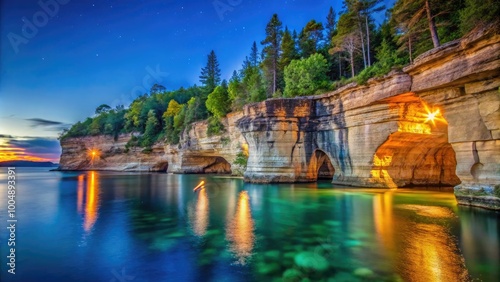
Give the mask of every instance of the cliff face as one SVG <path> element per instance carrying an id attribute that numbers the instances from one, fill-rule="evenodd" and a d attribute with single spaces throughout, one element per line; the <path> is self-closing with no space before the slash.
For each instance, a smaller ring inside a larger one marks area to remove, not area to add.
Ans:
<path id="1" fill-rule="evenodd" d="M 191 129 L 182 136 L 180 144 L 173 145 L 158 143 L 153 146 L 151 152 L 143 152 L 143 148 L 133 148 L 126 149 L 126 144 L 131 137 L 130 134 L 119 136 L 117 140 L 110 136 L 93 136 L 77 138 L 68 138 L 61 141 L 62 151 L 59 169 L 64 170 L 95 170 L 132 171 L 145 171 L 183 173 L 239 173 L 238 168 L 231 165 L 239 152 L 246 151 L 246 142 L 235 125 L 236 120 L 242 118 L 242 112 L 230 114 L 223 121 L 226 131 L 216 136 L 207 136 L 207 122 L 203 121 L 192 124 Z M 95 156 L 91 152 L 96 152 Z"/>
<path id="2" fill-rule="evenodd" d="M 413 64 L 400 72 L 393 73 L 382 79 L 372 80 L 363 86 L 349 85 L 336 91 L 319 96 L 290 99 L 270 100 L 246 106 L 239 126 L 249 145 L 250 156 L 245 178 L 249 182 L 284 182 L 313 181 L 322 176 L 328 176 L 334 183 L 345 185 L 392 188 L 417 185 L 428 186 L 455 186 L 458 203 L 500 209 L 500 94 L 500 35 L 492 30 L 488 32 L 477 33 L 442 46 L 417 58 Z"/>
<path id="3" fill-rule="evenodd" d="M 161 171 L 166 172 L 168 168 L 168 160 L 164 153 L 164 149 L 161 144 L 157 144 L 152 148 L 152 152 L 144 153 L 142 148 L 131 148 L 127 151 L 125 145 L 132 136 L 128 134 L 122 135 L 116 140 L 111 136 L 93 136 L 77 138 L 69 138 L 61 141 L 62 152 L 59 169 L 64 170 L 104 170 L 127 171 Z"/>
<path id="4" fill-rule="evenodd" d="M 229 173 L 238 170 L 233 164 L 239 152 L 249 153 L 248 165 L 244 175 L 246 181 L 262 183 L 275 182 L 305 182 L 325 178 L 341 185 L 394 188 L 408 186 L 456 186 L 455 191 L 459 203 L 500 209 L 500 34 L 490 30 L 449 43 L 420 56 L 411 66 L 380 79 L 372 79 L 364 86 L 348 85 L 336 91 L 322 95 L 289 99 L 273 99 L 245 106 L 244 111 L 231 114 L 223 121 L 227 131 L 218 136 L 206 136 L 207 122 L 194 123 L 183 135 L 179 146 L 157 144 L 149 155 L 132 149 L 125 154 L 125 144 L 130 136 L 122 136 L 116 141 L 107 137 L 72 138 L 62 141 L 61 169 L 163 170 L 179 173 Z M 95 146 L 102 154 L 99 161 L 92 163 L 87 150 Z"/>

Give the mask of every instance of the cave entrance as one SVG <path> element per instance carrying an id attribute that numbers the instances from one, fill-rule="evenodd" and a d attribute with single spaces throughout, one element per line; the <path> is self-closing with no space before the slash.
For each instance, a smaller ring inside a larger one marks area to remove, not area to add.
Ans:
<path id="1" fill-rule="evenodd" d="M 314 152 L 311 158 L 309 169 L 310 177 L 315 180 L 324 179 L 332 180 L 334 175 L 335 170 L 333 166 L 329 157 L 324 151 L 318 149 L 314 151 Z"/>
<path id="2" fill-rule="evenodd" d="M 373 167 L 371 173 L 371 179 L 373 182 L 389 188 L 427 186 L 428 187 L 446 187 L 458 185 L 461 181 L 456 175 L 456 160 L 455 153 L 450 143 L 448 143 L 447 134 L 442 132 L 427 134 L 419 134 L 407 132 L 397 132 L 390 135 L 388 139 L 377 150 L 373 159 Z"/>
<path id="3" fill-rule="evenodd" d="M 207 166 L 203 169 L 203 173 L 208 174 L 231 174 L 232 172 L 230 163 L 228 161 L 221 157 L 215 157 L 212 163 Z"/>

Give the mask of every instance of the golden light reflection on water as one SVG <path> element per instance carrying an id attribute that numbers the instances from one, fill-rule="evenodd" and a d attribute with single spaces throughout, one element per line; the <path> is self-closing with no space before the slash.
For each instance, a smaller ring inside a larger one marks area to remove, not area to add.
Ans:
<path id="1" fill-rule="evenodd" d="M 388 191 L 384 193 L 376 194 L 373 198 L 373 213 L 374 217 L 375 229 L 377 236 L 378 241 L 380 241 L 384 248 L 389 250 L 390 255 L 395 250 L 394 241 L 394 224 L 395 224 L 393 216 L 393 191 Z"/>
<path id="2" fill-rule="evenodd" d="M 209 220 L 209 199 L 207 195 L 206 189 L 202 188 L 204 189 L 199 190 L 198 197 L 194 212 L 194 216 L 191 211 L 191 219 L 193 232 L 198 236 L 202 236 L 205 235 L 208 226 Z"/>
<path id="3" fill-rule="evenodd" d="M 84 186 L 83 182 L 84 180 L 84 175 L 82 174 L 78 176 L 77 187 L 77 210 L 80 214 L 82 211 L 83 200 Z"/>
<path id="4" fill-rule="evenodd" d="M 401 243 L 402 249 L 398 252 L 401 257 L 398 263 L 398 267 L 401 274 L 407 281 L 469 281 L 469 276 L 463 258 L 458 249 L 454 239 L 445 227 L 436 224 L 420 223 L 415 223 L 409 228 L 405 228 L 404 232 L 408 232 L 408 236 L 403 239 Z"/>
<path id="5" fill-rule="evenodd" d="M 87 181 L 86 202 L 84 220 L 84 230 L 87 232 L 91 231 L 97 219 L 98 215 L 99 196 L 98 183 L 97 184 L 98 178 L 98 174 L 93 171 L 90 174 L 90 179 Z"/>
<path id="6" fill-rule="evenodd" d="M 373 213 L 376 235 L 384 253 L 384 257 L 389 260 L 394 267 L 394 271 L 405 281 L 427 282 L 432 281 L 470 281 L 469 275 L 462 255 L 459 249 L 457 240 L 452 234 L 450 229 L 450 221 L 457 217 L 449 207 L 437 206 L 429 206 L 410 204 L 397 204 L 401 201 L 407 201 L 417 192 L 412 192 L 396 190 L 392 190 L 382 193 L 376 193 L 373 198 Z M 431 197 L 441 198 L 446 194 L 439 193 L 424 193 Z M 447 193 L 445 197 L 450 197 Z"/>
<path id="7" fill-rule="evenodd" d="M 235 216 L 228 224 L 226 233 L 228 241 L 230 242 L 230 246 L 231 252 L 236 256 L 238 264 L 245 264 L 251 255 L 255 243 L 254 228 L 254 224 L 251 213 L 250 203 L 250 199 L 247 191 L 243 191 L 239 194 L 237 207 Z"/>

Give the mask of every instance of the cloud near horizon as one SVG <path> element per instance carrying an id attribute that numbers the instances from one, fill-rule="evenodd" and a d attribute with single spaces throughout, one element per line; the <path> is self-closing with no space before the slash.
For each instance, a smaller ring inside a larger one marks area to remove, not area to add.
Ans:
<path id="1" fill-rule="evenodd" d="M 29 161 L 48 161 L 57 163 L 59 161 L 61 150 L 58 140 L 54 138 L 32 137 L 22 137 L 6 135 L 0 135 L 0 161 L 24 160 Z"/>
<path id="2" fill-rule="evenodd" d="M 70 124 L 66 124 L 62 122 L 57 121 L 53 121 L 39 118 L 30 118 L 25 120 L 31 122 L 31 127 L 35 128 L 38 127 L 43 127 L 47 130 L 52 131 L 61 131 L 65 129 L 67 129 L 71 126 Z"/>

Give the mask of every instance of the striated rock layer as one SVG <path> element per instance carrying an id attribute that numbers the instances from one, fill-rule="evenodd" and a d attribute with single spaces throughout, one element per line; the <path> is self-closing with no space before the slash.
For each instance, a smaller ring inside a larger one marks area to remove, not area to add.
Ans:
<path id="1" fill-rule="evenodd" d="M 261 183 L 270 182 L 299 182 L 314 181 L 321 175 L 333 175 L 332 180 L 334 184 L 371 187 L 440 186 L 454 186 L 458 203 L 500 209 L 500 76 L 500 37 L 496 29 L 473 34 L 460 40 L 448 43 L 421 56 L 401 72 L 395 72 L 381 79 L 372 79 L 365 86 L 348 85 L 336 91 L 322 95 L 290 99 L 274 99 L 246 106 L 243 117 L 238 125 L 249 145 L 250 158 L 245 175 L 245 181 Z M 429 112 L 438 118 L 432 122 L 429 118 Z"/>
<path id="2" fill-rule="evenodd" d="M 77 138 L 68 138 L 61 141 L 62 151 L 59 170 L 97 170 L 170 172 L 177 173 L 201 173 L 238 174 L 242 168 L 234 167 L 233 163 L 238 153 L 243 152 L 247 154 L 246 142 L 240 132 L 235 126 L 235 122 L 242 117 L 242 112 L 228 115 L 223 121 L 226 131 L 218 136 L 207 136 L 207 122 L 203 121 L 192 124 L 191 129 L 183 134 L 180 144 L 174 145 L 159 143 L 155 144 L 150 152 L 138 147 L 132 147 L 127 150 L 126 145 L 131 136 L 130 134 L 120 135 L 116 140 L 111 136 L 92 136 Z M 91 154 L 96 151 L 96 155 Z"/>
<path id="3" fill-rule="evenodd" d="M 339 185 L 392 188 L 411 186 L 455 186 L 455 193 L 458 203 L 496 209 L 500 209 L 500 38 L 497 29 L 475 33 L 432 50 L 422 55 L 402 71 L 395 71 L 382 79 L 373 79 L 360 86 L 353 84 L 323 95 L 288 99 L 273 99 L 245 106 L 243 112 L 233 113 L 223 120 L 227 131 L 218 136 L 206 136 L 207 121 L 194 123 L 183 135 L 179 146 L 157 144 L 149 154 L 136 149 L 125 152 L 125 144 L 130 136 L 121 136 L 115 141 L 110 137 L 103 136 L 67 139 L 62 141 L 61 169 L 94 169 L 166 171 L 180 173 L 234 173 L 241 170 L 232 164 L 240 152 L 250 155 L 244 176 L 246 181 L 259 183 L 280 182 L 310 182 L 324 177 Z M 97 162 L 91 163 L 88 148 L 95 146 L 103 153 Z"/>

